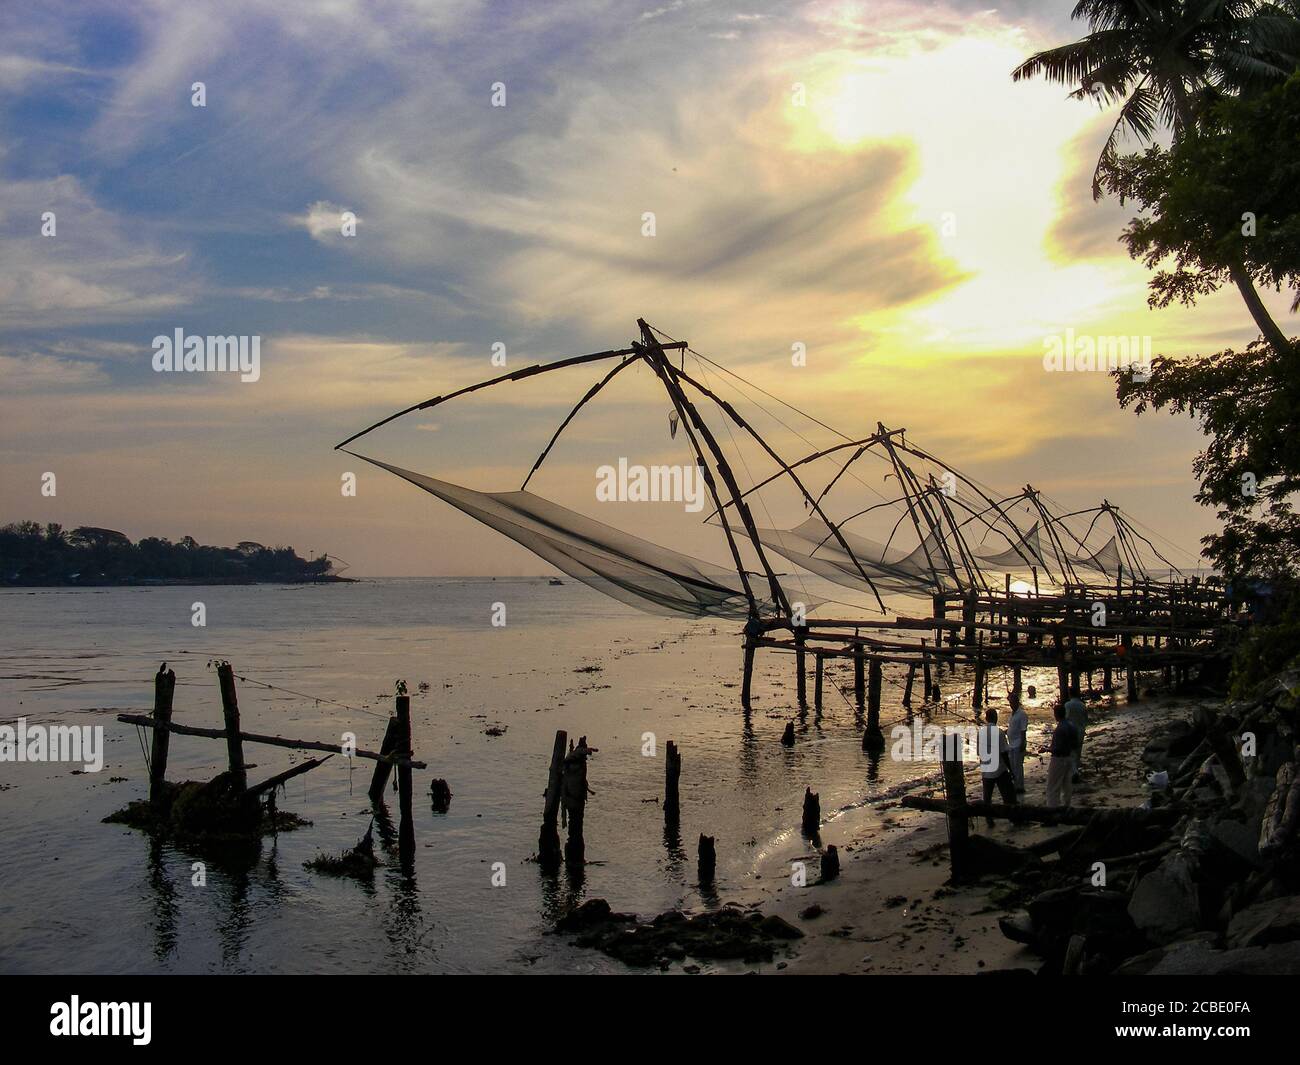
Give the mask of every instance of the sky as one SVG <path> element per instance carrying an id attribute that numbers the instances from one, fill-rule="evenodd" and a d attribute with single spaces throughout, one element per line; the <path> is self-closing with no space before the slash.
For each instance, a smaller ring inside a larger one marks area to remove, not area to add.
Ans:
<path id="1" fill-rule="evenodd" d="M 1105 374 L 1045 372 L 1047 343 L 1062 336 L 1148 336 L 1154 354 L 1185 355 L 1247 344 L 1255 331 L 1235 291 L 1216 294 L 1194 308 L 1147 309 L 1146 272 L 1116 241 L 1131 211 L 1090 197 L 1090 170 L 1114 117 L 1046 82 L 1012 84 L 1009 71 L 1032 52 L 1082 35 L 1065 2 L 979 3 L 477 2 L 473 0 L 115 0 L 111 3 L 11 0 L 0 14 L 0 522 L 27 519 L 226 544 L 248 539 L 341 557 L 354 575 L 538 574 L 548 566 L 404 482 L 332 449 L 337 442 L 394 410 L 504 371 L 490 360 L 503 344 L 507 369 L 628 344 L 641 317 L 758 386 L 852 436 L 884 423 L 985 482 L 1013 490 L 1030 481 L 1069 505 L 1090 506 L 1104 496 L 1174 543 L 1193 550 L 1214 519 L 1192 501 L 1198 433 L 1189 420 L 1121 411 Z M 557 423 L 600 374 L 587 367 L 514 384 L 401 420 L 358 443 L 366 453 L 483 490 L 516 489 Z M 684 436 L 667 433 L 667 401 L 646 372 L 635 370 L 577 418 L 530 488 L 612 523 L 715 560 L 726 558 L 722 538 L 674 505 L 596 504 L 595 469 L 610 462 L 689 462 Z M 155 372 L 153 339 L 184 334 L 260 337 L 260 375 Z M 788 458 L 831 441 L 795 417 L 763 423 Z M 1289 294 L 1267 300 L 1290 332 Z"/>

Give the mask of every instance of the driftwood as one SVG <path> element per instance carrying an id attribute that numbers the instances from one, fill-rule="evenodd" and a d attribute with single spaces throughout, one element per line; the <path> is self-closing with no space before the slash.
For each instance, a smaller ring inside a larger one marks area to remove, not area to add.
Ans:
<path id="1" fill-rule="evenodd" d="M 226 739 L 226 730 L 182 725 L 171 722 L 163 723 L 149 716 L 132 714 L 119 714 L 116 719 L 123 723 L 156 729 L 160 728 L 173 733 L 217 739 Z M 339 754 L 346 753 L 343 746 L 314 741 L 290 739 L 241 731 L 238 738 L 243 742 L 257 743 L 293 749 L 314 750 Z M 406 766 L 419 769 L 427 768 L 426 763 L 400 755 L 385 755 L 364 749 L 358 748 L 349 752 L 356 757 L 388 763 L 395 766 Z"/>
<path id="2" fill-rule="evenodd" d="M 247 797 L 252 798 L 276 788 L 287 781 L 297 776 L 305 773 L 317 767 L 332 758 L 334 754 L 329 754 L 324 757 L 304 762 L 270 778 L 248 789 L 245 793 Z"/>
<path id="3" fill-rule="evenodd" d="M 978 801 L 966 803 L 953 811 L 946 800 L 921 796 L 904 796 L 899 803 L 904 807 L 953 814 L 969 818 L 982 817 L 1051 825 L 1086 825 L 1096 821 L 1102 824 L 1113 823 L 1132 823 L 1173 821 L 1182 815 L 1182 811 L 1169 807 L 1146 810 L 1137 808 L 1127 809 L 1089 807 L 1050 807 L 1022 804 L 1012 806 Z"/>

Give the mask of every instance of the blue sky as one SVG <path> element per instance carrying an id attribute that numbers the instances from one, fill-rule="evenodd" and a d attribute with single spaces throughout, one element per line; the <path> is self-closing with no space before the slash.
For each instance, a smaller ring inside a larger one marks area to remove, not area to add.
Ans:
<path id="1" fill-rule="evenodd" d="M 1033 479 L 1068 501 L 1091 504 L 1104 491 L 1189 547 L 1210 523 L 1190 502 L 1194 430 L 1117 411 L 1105 378 L 1061 380 L 1041 373 L 1042 337 L 1058 331 L 1152 335 L 1157 352 L 1186 353 L 1250 340 L 1249 319 L 1227 294 L 1191 311 L 1147 312 L 1143 272 L 1115 243 L 1125 212 L 1090 202 L 1086 176 L 1109 119 L 1050 85 L 1010 86 L 1009 67 L 1032 51 L 1075 35 L 1066 4 L 771 3 L 173 2 L 56 3 L 8 3 L 0 17 L 0 382 L 4 390 L 2 520 L 33 518 L 224 543 L 249 538 L 331 550 L 365 573 L 540 572 L 544 567 L 401 484 L 368 471 L 357 499 L 341 499 L 336 441 L 392 410 L 492 373 L 491 344 L 506 343 L 512 365 L 625 344 L 639 315 L 840 425 L 907 424 L 920 440 L 991 482 L 1016 486 Z M 375 451 L 481 487 L 510 487 L 590 378 L 572 378 L 394 429 Z M 576 506 L 591 499 L 592 468 L 621 454 L 666 459 L 661 399 L 636 384 L 575 425 L 572 449 L 557 452 L 548 494 Z M 188 333 L 261 335 L 264 377 L 255 386 L 206 375 L 155 375 L 151 339 L 180 327 Z M 789 371 L 792 342 L 808 344 L 807 372 Z M 59 473 L 58 497 L 40 496 L 41 473 Z M 340 234 L 341 212 L 356 212 L 356 236 Z M 39 234 L 45 211 L 57 215 L 57 236 Z M 206 107 L 191 106 L 193 83 L 204 82 Z M 654 239 L 641 235 L 645 211 L 657 216 Z M 505 84 L 506 107 L 492 107 L 493 84 Z"/>

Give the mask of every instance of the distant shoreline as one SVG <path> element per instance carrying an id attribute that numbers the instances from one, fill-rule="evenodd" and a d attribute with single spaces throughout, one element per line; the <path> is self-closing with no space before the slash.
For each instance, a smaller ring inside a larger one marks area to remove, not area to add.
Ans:
<path id="1" fill-rule="evenodd" d="M 358 583 L 358 579 L 339 576 L 327 575 L 318 577 L 244 578 L 201 577 L 185 578 L 140 578 L 72 580 L 6 581 L 0 582 L 0 588 L 7 589 L 151 587 L 250 585 L 305 585 L 343 583 Z"/>

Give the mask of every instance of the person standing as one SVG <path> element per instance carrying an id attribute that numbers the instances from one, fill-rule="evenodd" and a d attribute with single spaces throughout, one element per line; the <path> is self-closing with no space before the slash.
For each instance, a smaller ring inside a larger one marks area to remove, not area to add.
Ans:
<path id="1" fill-rule="evenodd" d="M 985 723 L 981 731 L 978 754 L 980 758 L 983 801 L 987 804 L 991 803 L 995 787 L 1006 805 L 1016 805 L 1017 797 L 1010 762 L 1007 733 L 998 727 L 998 715 L 996 709 L 989 707 L 985 713 Z M 993 827 L 993 818 L 986 818 L 988 827 Z"/>
<path id="2" fill-rule="evenodd" d="M 1012 712 L 1007 732 L 1010 766 L 1017 795 L 1025 794 L 1024 775 L 1024 760 L 1026 751 L 1027 733 L 1029 721 L 1018 691 L 1012 690 L 1009 694 L 1009 702 Z"/>
<path id="3" fill-rule="evenodd" d="M 1077 743 L 1072 763 L 1072 782 L 1078 782 L 1080 778 L 1080 770 L 1081 752 L 1087 725 L 1087 711 L 1085 705 L 1079 697 L 1072 697 L 1065 704 L 1065 710 L 1067 719 L 1077 732 Z"/>
<path id="4" fill-rule="evenodd" d="M 1058 703 L 1054 709 L 1055 726 L 1049 745 L 1050 756 L 1047 780 L 1047 796 L 1046 805 L 1050 807 L 1069 807 L 1072 791 L 1072 782 L 1074 766 L 1074 755 L 1078 745 L 1078 731 L 1067 719 L 1064 705 Z"/>

